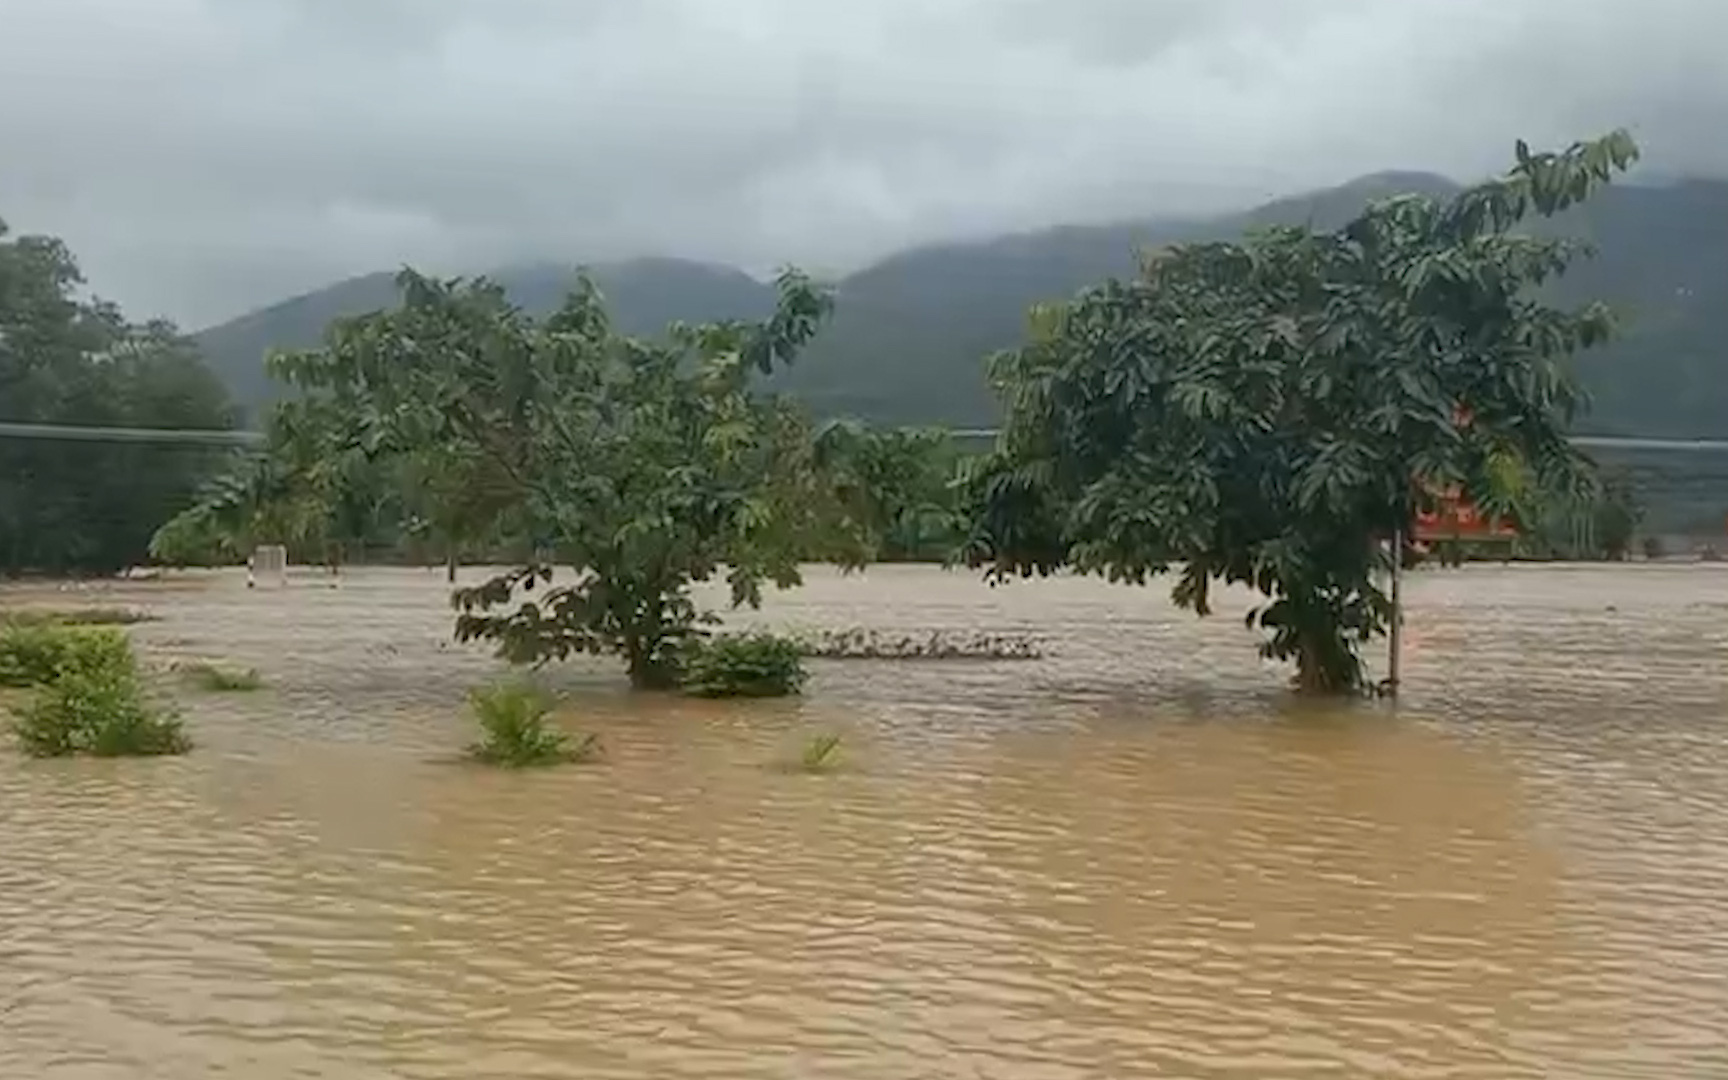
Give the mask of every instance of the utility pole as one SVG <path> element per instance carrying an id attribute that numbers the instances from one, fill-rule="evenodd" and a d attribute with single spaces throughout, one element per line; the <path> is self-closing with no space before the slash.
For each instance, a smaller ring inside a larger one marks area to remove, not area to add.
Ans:
<path id="1" fill-rule="evenodd" d="M 1391 599 L 1392 612 L 1389 640 L 1389 673 L 1387 685 L 1389 695 L 1395 702 L 1399 692 L 1401 673 L 1401 657 L 1402 601 L 1401 592 L 1404 537 L 1404 530 L 1402 526 L 1394 530 L 1392 542 Z"/>

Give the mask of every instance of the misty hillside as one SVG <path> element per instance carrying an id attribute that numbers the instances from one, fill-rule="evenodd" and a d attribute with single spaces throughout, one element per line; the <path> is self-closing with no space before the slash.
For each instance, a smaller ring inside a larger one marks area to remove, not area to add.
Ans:
<path id="1" fill-rule="evenodd" d="M 1103 278 L 1133 272 L 1137 250 L 1153 245 L 1237 236 L 1245 229 L 1272 224 L 1339 225 L 1369 200 L 1410 190 L 1441 196 L 1457 188 L 1432 174 L 1388 172 L 1219 218 L 1059 228 L 977 242 L 936 245 L 905 251 L 840 281 L 837 316 L 797 367 L 778 380 L 821 413 L 855 415 L 883 422 L 989 425 L 997 413 L 983 375 L 982 358 L 1019 340 L 1029 304 L 1066 296 Z M 1580 374 L 1596 403 L 1583 428 L 1602 433 L 1698 436 L 1728 434 L 1728 366 L 1721 355 L 1728 338 L 1728 182 L 1688 181 L 1657 187 L 1622 186 L 1608 189 L 1560 225 L 1600 244 L 1599 258 L 1579 263 L 1561 287 L 1568 300 L 1607 299 L 1624 317 L 1627 332 L 1616 345 L 1579 359 Z M 754 318 L 772 309 L 773 287 L 727 267 L 668 259 L 646 259 L 596 266 L 593 271 L 623 329 L 650 335 L 674 319 Z M 250 314 L 197 335 L 206 355 L 247 406 L 266 400 L 271 391 L 260 364 L 267 348 L 313 346 L 331 318 L 388 307 L 396 299 L 390 273 L 363 276 Z M 493 273 L 526 308 L 545 311 L 562 297 L 571 272 L 556 266 L 522 266 Z"/>
<path id="2" fill-rule="evenodd" d="M 394 305 L 398 299 L 394 270 L 357 277 L 253 312 L 198 333 L 195 338 L 212 367 L 226 380 L 237 400 L 251 409 L 280 391 L 264 371 L 263 358 L 267 351 L 317 346 L 327 325 L 336 318 L 366 313 Z M 763 317 L 773 311 L 774 289 L 733 268 L 672 259 L 643 259 L 594 267 L 591 272 L 607 298 L 612 315 L 627 332 L 640 335 L 656 334 L 670 322 Z M 570 267 L 525 264 L 490 273 L 520 305 L 538 312 L 554 308 L 564 299 L 574 274 Z"/>

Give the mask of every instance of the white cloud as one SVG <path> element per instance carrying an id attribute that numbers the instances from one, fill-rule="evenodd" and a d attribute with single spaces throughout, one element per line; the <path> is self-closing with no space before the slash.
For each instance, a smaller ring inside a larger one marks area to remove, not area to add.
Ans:
<path id="1" fill-rule="evenodd" d="M 1549 143 L 1634 124 L 1660 169 L 1728 173 L 1728 150 L 1714 130 L 1728 110 L 1728 72 L 1716 60 L 1728 9 L 1706 0 L 812 0 L 0 0 L 0 213 L 19 228 L 61 233 L 81 255 L 96 286 L 140 313 L 162 310 L 195 324 L 343 276 L 411 261 L 473 269 L 516 258 L 598 259 L 636 253 L 681 254 L 765 267 L 785 261 L 847 267 L 911 242 L 1072 221 L 1223 208 L 1392 166 L 1472 174 L 1499 165 L 1514 137 Z"/>

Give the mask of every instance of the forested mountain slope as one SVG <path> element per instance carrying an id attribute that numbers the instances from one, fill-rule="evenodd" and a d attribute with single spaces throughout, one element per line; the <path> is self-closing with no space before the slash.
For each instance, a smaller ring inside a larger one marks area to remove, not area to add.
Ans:
<path id="1" fill-rule="evenodd" d="M 1225 217 L 1058 228 L 976 242 L 934 245 L 902 252 L 840 281 L 836 318 L 797 368 L 780 381 L 823 413 L 855 415 L 882 422 L 988 425 L 996 410 L 983 375 L 983 357 L 1018 340 L 1029 304 L 1064 296 L 1106 277 L 1132 273 L 1136 250 L 1167 243 L 1234 236 L 1246 228 L 1276 223 L 1338 225 L 1370 199 L 1409 190 L 1441 195 L 1455 188 L 1444 178 L 1420 173 L 1385 173 Z M 1579 371 L 1596 403 L 1583 429 L 1616 434 L 1728 436 L 1728 181 L 1688 181 L 1659 186 L 1624 185 L 1607 190 L 1557 226 L 1599 244 L 1599 258 L 1579 263 L 1561 287 L 1567 299 L 1605 298 L 1624 316 L 1626 334 L 1615 346 L 1579 359 Z M 594 271 L 622 326 L 632 333 L 656 333 L 667 321 L 760 316 L 772 306 L 773 288 L 732 268 L 670 259 L 646 259 L 598 266 Z M 260 362 L 267 348 L 312 346 L 331 317 L 377 309 L 394 301 L 392 274 L 380 273 L 346 281 L 206 330 L 197 339 L 239 400 L 254 405 L 270 393 Z M 525 307 L 544 310 L 562 296 L 571 272 L 560 266 L 509 267 L 493 273 Z"/>

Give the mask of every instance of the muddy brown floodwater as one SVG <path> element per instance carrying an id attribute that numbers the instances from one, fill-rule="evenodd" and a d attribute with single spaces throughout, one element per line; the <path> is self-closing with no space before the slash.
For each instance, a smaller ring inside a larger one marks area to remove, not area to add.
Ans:
<path id="1" fill-rule="evenodd" d="M 260 667 L 270 688 L 250 696 L 176 691 L 200 748 L 171 761 L 29 762 L 0 751 L 0 1077 L 39 1080 L 242 1078 L 1077 1078 L 1728 1078 L 1728 572 L 1708 566 L 1622 568 L 1476 568 L 1412 578 L 1406 698 L 1396 716 L 1380 705 L 1316 712 L 1290 706 L 1279 669 L 1257 662 L 1236 595 L 1204 623 L 1170 608 L 1164 593 L 1067 579 L 993 589 L 929 568 L 883 568 L 848 580 L 822 571 L 759 615 L 777 626 L 1032 631 L 1047 644 L 1043 661 L 1002 663 L 820 663 L 801 702 L 727 706 L 628 696 L 610 665 L 560 671 L 575 703 L 567 723 L 602 736 L 604 764 L 516 775 L 461 764 L 463 689 L 498 669 L 486 655 L 451 645 L 440 571 L 363 570 L 330 589 L 313 575 L 250 593 L 233 573 L 91 589 L 11 588 L 0 601 L 49 606 L 132 603 L 161 617 L 131 630 L 150 663 L 197 657 Z M 842 732 L 846 767 L 823 777 L 777 769 L 812 731 Z"/>

